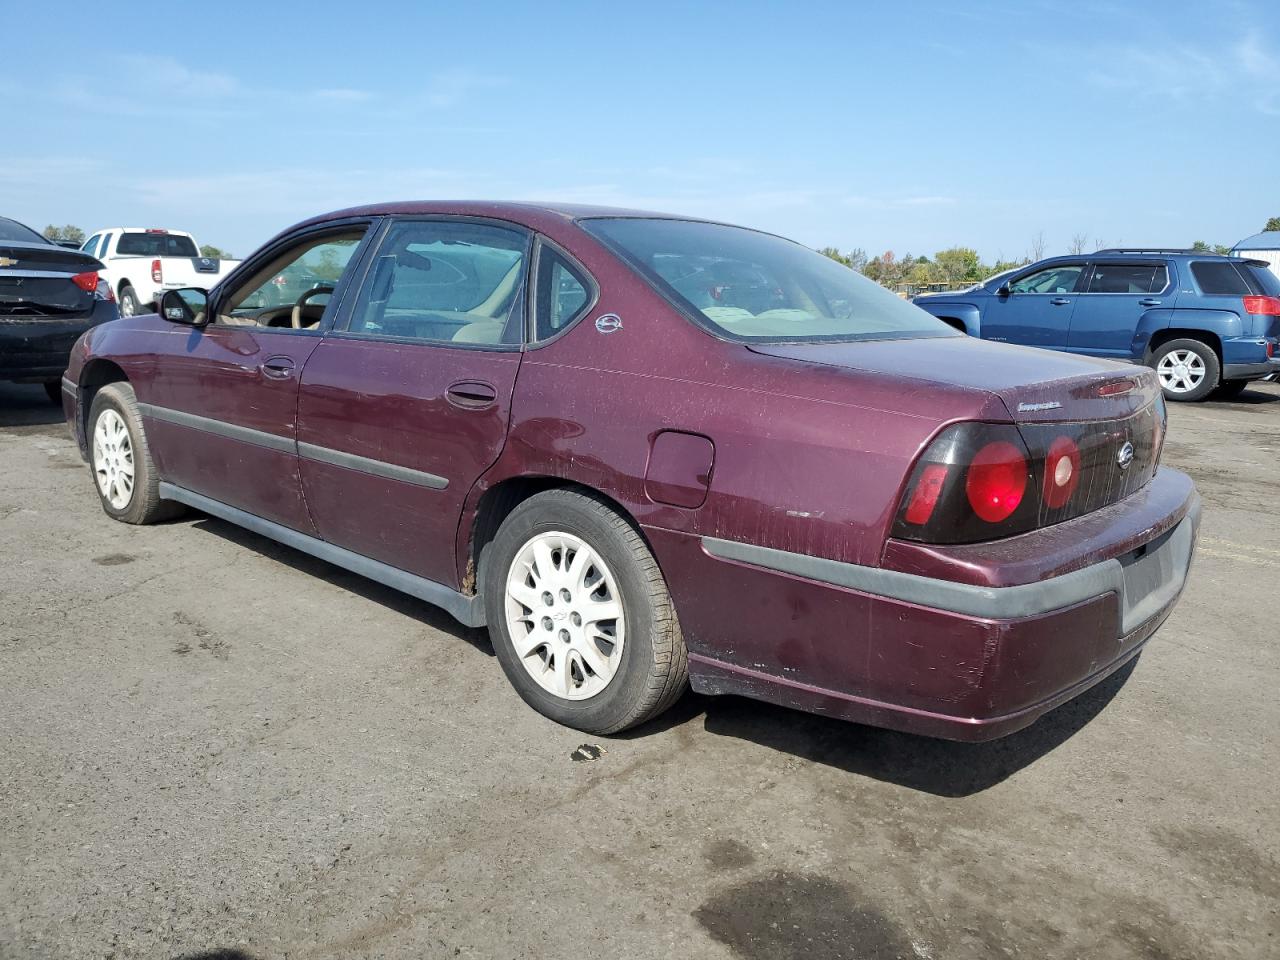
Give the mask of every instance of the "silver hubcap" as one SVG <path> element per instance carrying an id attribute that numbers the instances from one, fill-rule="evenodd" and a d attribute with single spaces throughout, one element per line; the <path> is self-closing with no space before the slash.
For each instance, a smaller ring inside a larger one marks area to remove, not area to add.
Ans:
<path id="1" fill-rule="evenodd" d="M 560 531 L 536 534 L 518 552 L 508 572 L 506 587 L 506 618 L 515 653 L 530 676 L 547 692 L 567 700 L 587 700 L 603 691 L 615 676 L 621 661 L 625 636 L 625 616 L 614 576 L 597 553 L 580 538 Z"/>
<path id="2" fill-rule="evenodd" d="M 1191 350 L 1174 350 L 1164 355 L 1158 363 L 1157 373 L 1163 388 L 1174 393 L 1185 393 L 1196 389 L 1205 379 L 1206 369 L 1202 358 Z"/>
<path id="3" fill-rule="evenodd" d="M 130 437 L 124 420 L 115 410 L 106 409 L 99 416 L 95 425 L 93 441 L 93 463 L 96 480 L 102 495 L 114 509 L 123 510 L 129 505 L 133 494 L 135 473 L 134 460 Z"/>
<path id="4" fill-rule="evenodd" d="M 119 309 L 122 316 L 127 317 L 132 317 L 135 312 L 135 305 L 133 297 L 129 293 L 120 297 L 119 304 Z"/>

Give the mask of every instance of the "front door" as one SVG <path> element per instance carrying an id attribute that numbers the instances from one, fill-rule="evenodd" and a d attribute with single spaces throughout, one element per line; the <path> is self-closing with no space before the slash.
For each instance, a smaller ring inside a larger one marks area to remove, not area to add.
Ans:
<path id="1" fill-rule="evenodd" d="M 1168 266 L 1162 261 L 1141 262 L 1137 261 L 1112 262 L 1096 261 L 1092 266 L 1085 292 L 1079 295 L 1072 315 L 1068 346 L 1072 352 L 1127 360 L 1132 354 L 1134 337 L 1143 316 L 1149 310 L 1174 307 L 1178 290 L 1170 281 Z"/>
<path id="2" fill-rule="evenodd" d="M 1084 271 L 1085 261 L 1075 262 L 1062 262 L 1024 274 L 1010 282 L 1008 296 L 993 298 L 982 315 L 982 339 L 1062 350 L 1067 348 L 1069 328 L 1076 299 L 1076 291 Z"/>
<path id="3" fill-rule="evenodd" d="M 524 286 L 530 236 L 512 225 L 458 218 L 394 221 L 371 257 L 358 296 L 310 356 L 303 373 L 299 402 L 298 439 L 303 490 L 320 536 L 333 544 L 457 589 L 455 542 L 463 504 L 476 479 L 497 460 L 504 444 L 523 339 Z"/>
<path id="4" fill-rule="evenodd" d="M 224 503 L 303 532 L 314 532 L 301 492 L 295 434 L 299 376 L 319 342 L 331 295 L 343 278 L 369 225 L 361 223 L 294 238 L 265 252 L 260 266 L 249 265 L 244 280 L 214 294 L 209 324 L 177 334 L 183 338 L 158 358 L 153 397 L 143 410 L 160 470 L 166 480 Z"/>

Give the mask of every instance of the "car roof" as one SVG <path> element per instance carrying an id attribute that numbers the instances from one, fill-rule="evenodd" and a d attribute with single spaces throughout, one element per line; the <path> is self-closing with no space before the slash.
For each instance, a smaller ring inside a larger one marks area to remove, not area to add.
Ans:
<path id="1" fill-rule="evenodd" d="M 536 219 L 552 218 L 563 221 L 597 218 L 630 218 L 700 220 L 704 218 L 619 207 L 572 203 L 460 200 L 456 201 L 398 201 L 368 204 L 346 208 L 315 216 L 304 221 L 299 226 L 352 217 L 422 215 L 436 214 L 489 217 L 527 223 Z"/>

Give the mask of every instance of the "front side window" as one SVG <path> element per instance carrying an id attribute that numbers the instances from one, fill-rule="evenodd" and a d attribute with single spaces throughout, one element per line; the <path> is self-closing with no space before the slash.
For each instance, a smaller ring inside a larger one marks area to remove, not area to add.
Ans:
<path id="1" fill-rule="evenodd" d="M 529 237 L 521 230 L 467 221 L 403 221 L 392 225 L 374 257 L 351 316 L 348 332 L 423 341 L 497 345 L 519 344 L 522 338 L 522 289 Z"/>
<path id="2" fill-rule="evenodd" d="M 544 340 L 554 336 L 573 322 L 588 305 L 591 297 L 590 287 L 579 271 L 564 258 L 549 248 L 544 246 L 539 256 L 538 265 L 535 339 Z"/>
<path id="3" fill-rule="evenodd" d="M 95 257 L 99 256 L 97 248 L 102 235 L 94 234 L 80 247 L 81 251 Z"/>
<path id="4" fill-rule="evenodd" d="M 1168 275 L 1166 266 L 1162 264 L 1098 263 L 1094 267 L 1089 283 L 1087 292 L 1092 293 L 1149 294 L 1162 292 L 1168 284 Z"/>
<path id="5" fill-rule="evenodd" d="M 365 233 L 364 226 L 309 238 L 275 257 L 258 269 L 220 304 L 217 322 L 230 325 L 309 329 L 318 325 L 333 292 L 348 266 Z"/>
<path id="6" fill-rule="evenodd" d="M 742 341 L 809 342 L 959 335 L 950 326 L 847 267 L 791 241 L 739 227 L 691 221 L 644 218 L 599 218 L 580 221 L 583 228 L 611 247 L 677 305 L 719 335 Z"/>
<path id="7" fill-rule="evenodd" d="M 117 255 L 163 257 L 167 256 L 182 257 L 195 257 L 199 255 L 193 240 L 189 237 L 159 232 L 122 233 L 117 246 Z"/>
<path id="8" fill-rule="evenodd" d="M 1031 273 L 1011 283 L 1009 288 L 1012 293 L 1062 294 L 1073 292 L 1083 271 L 1083 264 L 1060 264 Z"/>

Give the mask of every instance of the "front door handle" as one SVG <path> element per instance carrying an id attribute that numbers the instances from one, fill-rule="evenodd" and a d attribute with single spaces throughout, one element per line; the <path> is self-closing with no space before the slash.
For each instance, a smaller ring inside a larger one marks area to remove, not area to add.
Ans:
<path id="1" fill-rule="evenodd" d="M 1049 302 L 1053 305 L 1068 305 L 1072 302 L 1070 299 L 1063 297 L 1055 297 Z"/>
<path id="2" fill-rule="evenodd" d="M 1152 307 L 1161 305 L 1162 301 L 1155 298 L 1145 298 L 1138 301 L 1141 306 Z"/>
<path id="3" fill-rule="evenodd" d="M 290 357 L 276 356 L 263 361 L 259 368 L 263 375 L 269 378 L 283 380 L 292 377 L 295 366 L 294 362 Z"/>
<path id="4" fill-rule="evenodd" d="M 481 409 L 487 407 L 497 400 L 497 391 L 493 386 L 487 383 L 476 381 L 459 381 L 451 385 L 446 392 L 446 396 L 449 402 L 461 408 L 468 409 Z"/>

